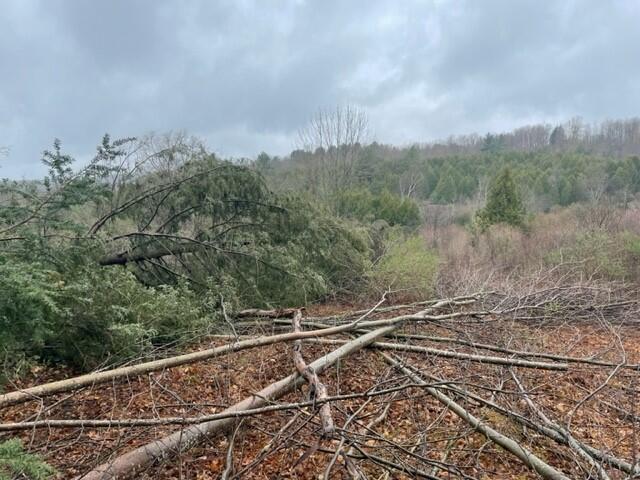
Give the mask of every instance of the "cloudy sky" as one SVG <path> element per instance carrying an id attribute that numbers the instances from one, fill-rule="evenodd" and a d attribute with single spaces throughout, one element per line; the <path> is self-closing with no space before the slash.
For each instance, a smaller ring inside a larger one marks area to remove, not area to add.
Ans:
<path id="1" fill-rule="evenodd" d="M 285 155 L 295 146 L 296 132 L 317 109 L 350 103 L 367 111 L 376 141 L 400 144 L 429 141 L 455 134 L 505 130 L 532 122 L 557 122 L 579 115 L 589 121 L 640 116 L 640 2 L 633 0 L 541 0 L 363 1 L 127 0 L 0 0 L 0 146 L 9 146 L 9 155 L 0 160 L 0 177 L 28 178 L 41 176 L 40 153 L 58 136 L 71 154 L 88 159 L 102 135 L 135 136 L 154 131 L 184 130 L 204 138 L 211 149 L 224 156 L 253 156 L 262 151 Z"/>

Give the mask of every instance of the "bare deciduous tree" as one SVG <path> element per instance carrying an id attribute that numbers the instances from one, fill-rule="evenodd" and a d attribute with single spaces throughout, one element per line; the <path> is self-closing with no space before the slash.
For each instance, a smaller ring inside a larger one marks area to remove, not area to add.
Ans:
<path id="1" fill-rule="evenodd" d="M 339 106 L 332 110 L 319 110 L 311 120 L 308 125 L 299 131 L 299 140 L 301 148 L 308 153 L 310 161 L 309 173 L 318 192 L 326 196 L 340 189 L 351 185 L 355 177 L 355 169 L 361 150 L 362 144 L 366 141 L 368 133 L 368 118 L 364 111 L 356 107 L 347 105 L 343 107 Z"/>

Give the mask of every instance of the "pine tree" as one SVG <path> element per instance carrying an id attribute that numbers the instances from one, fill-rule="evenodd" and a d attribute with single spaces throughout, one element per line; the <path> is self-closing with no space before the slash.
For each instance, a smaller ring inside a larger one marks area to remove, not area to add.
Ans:
<path id="1" fill-rule="evenodd" d="M 549 142 L 552 147 L 557 147 L 561 148 L 566 144 L 567 140 L 566 134 L 562 126 L 556 126 L 553 130 L 550 136 Z"/>
<path id="2" fill-rule="evenodd" d="M 510 169 L 506 166 L 492 181 L 488 195 L 487 203 L 484 208 L 477 213 L 477 217 L 482 229 L 486 229 L 489 225 L 500 223 L 504 223 L 515 226 L 523 226 L 525 217 L 525 209 Z"/>
<path id="3" fill-rule="evenodd" d="M 457 196 L 457 187 L 451 171 L 450 170 L 443 173 L 440 178 L 434 190 L 431 195 L 431 199 L 435 202 L 445 204 L 454 202 Z"/>

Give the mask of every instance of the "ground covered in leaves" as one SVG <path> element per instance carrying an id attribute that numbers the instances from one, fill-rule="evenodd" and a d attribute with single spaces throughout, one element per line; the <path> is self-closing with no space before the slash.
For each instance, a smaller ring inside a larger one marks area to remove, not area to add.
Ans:
<path id="1" fill-rule="evenodd" d="M 445 337 L 508 348 L 609 361 L 612 366 L 570 363 L 567 371 L 553 371 L 489 364 L 420 353 L 394 352 L 402 361 L 425 373 L 430 382 L 441 386 L 444 381 L 528 418 L 536 418 L 513 377 L 518 379 L 532 401 L 549 418 L 568 427 L 578 440 L 632 463 L 640 460 L 640 371 L 615 365 L 640 363 L 640 330 L 637 325 L 617 325 L 611 322 L 590 321 L 554 323 L 488 317 L 408 324 L 396 333 Z M 245 419 L 233 444 L 233 478 L 280 479 L 315 479 L 324 476 L 338 446 L 352 454 L 354 463 L 367 478 L 470 478 L 533 479 L 539 476 L 465 423 L 418 385 L 367 398 L 355 398 L 330 404 L 337 429 L 334 438 L 323 438 L 316 410 L 312 407 L 271 413 Z M 4 409 L 0 414 L 2 422 L 52 418 L 61 419 L 194 417 L 218 412 L 293 372 L 292 344 L 276 344 L 216 358 L 70 394 L 64 394 Z M 65 478 L 75 477 L 122 453 L 178 430 L 176 425 L 154 427 L 86 429 L 39 429 L 18 434 L 29 451 L 41 454 Z M 515 440 L 571 478 L 593 478 L 577 454 L 470 397 L 449 391 L 450 396 L 490 426 Z M 350 356 L 320 376 L 331 395 L 389 389 L 412 381 L 384 361 L 377 349 L 369 348 Z M 220 435 L 161 464 L 150 467 L 139 479 L 218 479 L 227 464 L 229 438 Z M 410 343 L 454 351 L 511 358 L 511 355 L 460 344 L 412 338 Z M 8 389 L 21 388 L 72 375 L 64 369 L 34 369 L 28 377 Z M 304 342 L 302 353 L 308 363 L 338 346 L 326 343 Z M 288 329 L 287 325 L 267 326 L 263 323 L 240 334 L 268 334 Z M 350 478 L 342 458 L 337 458 L 326 478 Z M 193 350 L 227 343 L 228 339 L 211 336 L 194 343 Z M 298 402 L 308 398 L 306 386 L 279 401 Z M 305 313 L 309 316 L 335 311 L 337 307 L 323 306 Z M 608 469 L 612 478 L 630 478 L 616 469 Z M 401 343 L 410 341 L 401 335 L 384 341 Z M 368 428 L 376 417 L 380 422 Z"/>

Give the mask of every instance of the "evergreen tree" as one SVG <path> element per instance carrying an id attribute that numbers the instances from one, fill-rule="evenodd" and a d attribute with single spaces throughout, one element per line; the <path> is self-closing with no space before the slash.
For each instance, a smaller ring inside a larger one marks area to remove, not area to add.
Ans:
<path id="1" fill-rule="evenodd" d="M 477 216 L 482 229 L 486 229 L 489 225 L 500 223 L 504 223 L 515 226 L 524 226 L 525 210 L 520 195 L 510 169 L 506 166 L 494 179 L 491 184 L 486 205 L 483 209 L 478 212 Z"/>
<path id="2" fill-rule="evenodd" d="M 441 176 L 434 190 L 431 195 L 431 199 L 436 203 L 443 203 L 441 204 L 451 203 L 455 201 L 457 197 L 457 187 L 451 171 L 449 170 Z"/>
<path id="3" fill-rule="evenodd" d="M 566 143 L 567 139 L 566 134 L 562 126 L 556 126 L 553 130 L 550 136 L 550 140 L 549 141 L 551 146 L 556 147 L 563 147 Z"/>

